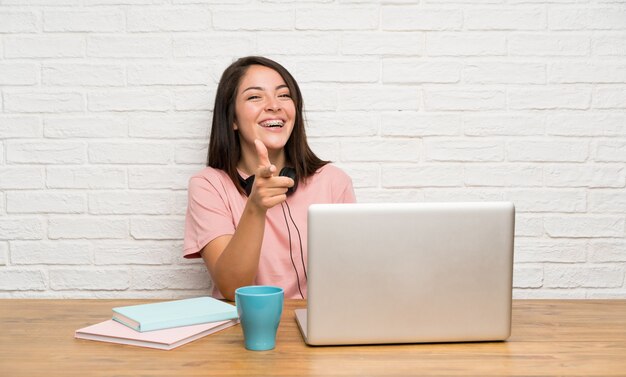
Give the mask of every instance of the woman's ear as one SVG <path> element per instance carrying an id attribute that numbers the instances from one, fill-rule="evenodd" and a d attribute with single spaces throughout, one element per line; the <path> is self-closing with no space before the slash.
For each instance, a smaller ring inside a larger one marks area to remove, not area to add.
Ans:
<path id="1" fill-rule="evenodd" d="M 233 130 L 236 130 L 234 131 L 238 130 L 238 126 L 236 121 L 234 122 L 233 123 Z"/>

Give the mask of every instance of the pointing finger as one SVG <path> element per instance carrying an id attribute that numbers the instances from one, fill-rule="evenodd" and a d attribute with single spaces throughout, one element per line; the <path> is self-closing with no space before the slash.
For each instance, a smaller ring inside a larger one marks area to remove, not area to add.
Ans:
<path id="1" fill-rule="evenodd" d="M 257 139 L 254 140 L 256 141 L 254 141 L 258 157 L 259 163 L 259 165 L 265 167 L 269 167 L 272 165 L 269 159 L 268 155 L 268 151 L 266 147 L 261 140 Z"/>

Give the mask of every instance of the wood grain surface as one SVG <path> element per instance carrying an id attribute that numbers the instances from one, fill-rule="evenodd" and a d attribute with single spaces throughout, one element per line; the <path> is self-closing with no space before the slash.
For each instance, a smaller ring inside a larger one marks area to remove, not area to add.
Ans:
<path id="1" fill-rule="evenodd" d="M 241 326 L 235 326 L 170 351 L 166 351 L 84 340 L 74 339 L 74 330 L 111 318 L 112 307 L 151 302 L 155 300 L 51 300 L 5 299 L 0 301 L 0 376 L 311 376 L 440 376 L 463 375 L 492 376 L 626 376 L 626 300 L 515 300 L 513 304 L 513 324 L 511 337 L 505 342 L 317 347 L 305 346 L 295 321 L 294 309 L 306 307 L 305 301 L 287 299 L 277 337 L 277 347 L 271 351 L 256 352 L 244 350 Z"/>

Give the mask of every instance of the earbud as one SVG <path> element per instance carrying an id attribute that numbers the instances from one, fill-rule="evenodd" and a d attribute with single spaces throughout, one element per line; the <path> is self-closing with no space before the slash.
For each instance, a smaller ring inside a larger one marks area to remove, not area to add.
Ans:
<path id="1" fill-rule="evenodd" d="M 294 186 L 287 189 L 287 197 L 295 192 L 298 182 L 296 178 L 296 172 L 294 168 L 288 167 L 283 167 L 280 172 L 278 176 L 288 177 L 294 180 Z M 241 185 L 244 189 L 246 196 L 250 195 L 253 185 L 255 177 L 256 176 L 252 175 L 246 179 L 244 179 L 239 175 L 239 181 Z"/>

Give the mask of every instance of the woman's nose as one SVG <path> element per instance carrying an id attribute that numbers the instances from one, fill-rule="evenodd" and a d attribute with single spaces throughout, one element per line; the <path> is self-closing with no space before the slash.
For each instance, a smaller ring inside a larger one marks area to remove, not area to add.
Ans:
<path id="1" fill-rule="evenodd" d="M 270 111 L 276 111 L 280 110 L 280 104 L 278 100 L 274 98 L 269 98 L 266 107 L 266 109 Z"/>

